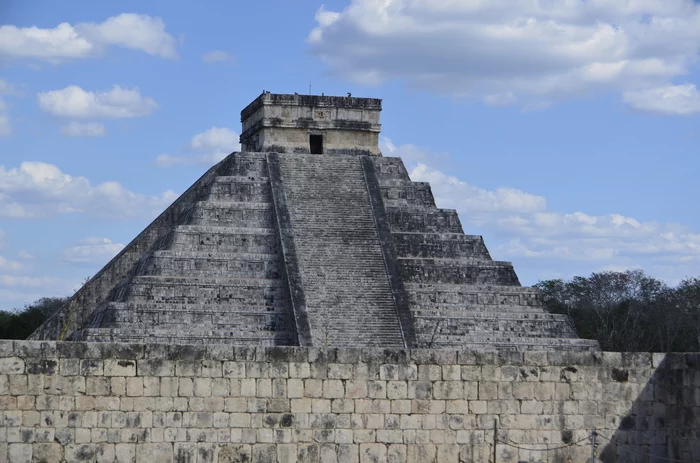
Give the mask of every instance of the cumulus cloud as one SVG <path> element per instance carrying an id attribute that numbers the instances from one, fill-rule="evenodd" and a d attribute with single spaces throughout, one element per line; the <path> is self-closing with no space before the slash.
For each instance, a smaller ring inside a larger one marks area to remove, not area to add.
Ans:
<path id="1" fill-rule="evenodd" d="M 384 138 L 381 149 L 385 155 L 403 157 L 412 180 L 430 182 L 435 199 L 439 207 L 457 209 L 466 233 L 484 232 L 495 259 L 516 261 L 516 269 L 525 269 L 533 281 L 533 273 L 539 278 L 550 278 L 552 269 L 560 269 L 560 276 L 583 275 L 606 268 L 642 268 L 673 283 L 696 272 L 700 261 L 700 233 L 682 225 L 639 220 L 616 213 L 605 215 L 592 215 L 581 212 L 562 212 L 549 210 L 545 197 L 530 194 L 514 188 L 482 189 L 432 166 L 429 157 L 416 156 L 417 147 L 410 145 L 395 145 Z M 408 153 L 408 160 L 404 156 L 404 152 Z"/>
<path id="2" fill-rule="evenodd" d="M 25 27 L 17 27 L 13 25 L 0 25 L 0 57 L 13 59 L 30 58 L 57 63 L 67 60 L 100 56 L 110 46 L 119 46 L 142 51 L 151 55 L 174 59 L 178 57 L 175 39 L 165 31 L 165 24 L 161 18 L 138 14 L 124 13 L 110 18 L 100 23 L 81 23 L 74 25 L 64 22 L 53 28 Z"/>
<path id="3" fill-rule="evenodd" d="M 88 263 L 103 264 L 109 261 L 123 249 L 126 245 L 119 243 L 114 243 L 108 238 L 89 237 L 81 241 L 77 244 L 68 248 L 63 251 L 63 256 L 64 260 L 74 263 Z"/>
<path id="4" fill-rule="evenodd" d="M 225 61 L 229 61 L 233 59 L 233 56 L 228 53 L 228 52 L 220 50 L 214 50 L 209 52 L 202 55 L 202 60 L 206 63 L 211 63 Z"/>
<path id="5" fill-rule="evenodd" d="M 349 6 L 339 13 L 321 8 L 316 15 L 317 26 L 310 32 L 307 40 L 311 49 L 334 73 L 362 84 L 377 84 L 390 80 L 406 81 L 410 86 L 452 96 L 478 98 L 491 105 L 516 104 L 531 108 L 543 107 L 554 101 L 587 96 L 596 92 L 633 91 L 667 85 L 672 78 L 685 74 L 695 62 L 700 46 L 700 5 L 692 0 L 652 0 L 633 2 L 626 0 L 553 2 L 500 0 L 467 2 L 451 0 L 352 0 Z"/>
<path id="6" fill-rule="evenodd" d="M 33 259 L 34 257 L 34 255 L 25 250 L 19 250 L 17 254 L 17 257 L 21 259 L 26 260 Z"/>
<path id="7" fill-rule="evenodd" d="M 82 118 L 98 118 L 102 119 L 117 118 L 129 118 L 150 115 L 158 106 L 154 99 L 142 96 L 137 88 L 131 89 L 126 89 L 116 85 L 110 90 L 106 92 L 90 92 L 73 85 L 63 89 L 37 93 L 37 101 L 42 111 L 61 117 Z"/>
<path id="8" fill-rule="evenodd" d="M 170 167 L 176 165 L 197 165 L 210 166 L 222 160 L 231 153 L 236 151 L 240 151 L 239 137 L 238 133 L 229 128 L 221 127 L 214 127 L 204 132 L 194 135 L 189 144 L 187 149 L 193 154 L 181 155 L 177 155 L 161 154 L 157 156 L 155 163 L 157 167 Z"/>
<path id="9" fill-rule="evenodd" d="M 0 79 L 0 94 L 7 94 L 11 95 L 19 93 L 15 86 L 6 81 Z"/>
<path id="10" fill-rule="evenodd" d="M 700 113 L 700 93 L 694 84 L 689 83 L 681 85 L 672 85 L 642 90 L 625 92 L 622 100 L 632 108 L 637 110 L 676 115 L 688 115 Z"/>
<path id="11" fill-rule="evenodd" d="M 7 111 L 7 107 L 2 97 L 0 97 L 0 136 L 8 136 L 11 132 L 11 128 Z"/>
<path id="12" fill-rule="evenodd" d="M 60 130 L 61 134 L 72 137 L 98 137 L 106 135 L 106 132 L 103 124 L 92 122 L 82 123 L 73 121 L 68 124 L 63 126 Z"/>
<path id="13" fill-rule="evenodd" d="M 8 169 L 0 164 L 0 217 L 23 218 L 49 217 L 61 214 L 73 214 L 80 213 L 95 217 L 123 218 L 136 217 L 152 217 L 166 208 L 178 196 L 174 192 L 168 191 L 159 196 L 143 195 L 129 190 L 119 183 L 112 181 L 93 186 L 86 177 L 74 177 L 62 172 L 56 165 L 40 162 L 24 162 L 17 168 Z"/>
<path id="14" fill-rule="evenodd" d="M 0 256 L 0 272 L 11 272 L 20 270 L 24 268 L 23 264 L 19 262 L 6 259 L 2 256 Z"/>

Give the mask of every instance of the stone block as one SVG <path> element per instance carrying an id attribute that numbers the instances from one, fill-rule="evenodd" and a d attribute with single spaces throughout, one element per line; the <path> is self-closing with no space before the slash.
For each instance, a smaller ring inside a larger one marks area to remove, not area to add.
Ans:
<path id="1" fill-rule="evenodd" d="M 106 359 L 104 362 L 104 376 L 127 377 L 136 376 L 136 361 L 132 360 L 128 360 Z"/>
<path id="2" fill-rule="evenodd" d="M 23 359 L 16 357 L 9 357 L 5 358 L 0 358 L 0 375 L 19 375 L 24 373 L 25 369 L 25 363 Z"/>
<path id="3" fill-rule="evenodd" d="M 360 463 L 376 463 L 383 462 L 387 461 L 387 448 L 384 444 L 374 443 L 366 443 L 364 444 L 360 444 L 359 449 L 360 459 Z"/>

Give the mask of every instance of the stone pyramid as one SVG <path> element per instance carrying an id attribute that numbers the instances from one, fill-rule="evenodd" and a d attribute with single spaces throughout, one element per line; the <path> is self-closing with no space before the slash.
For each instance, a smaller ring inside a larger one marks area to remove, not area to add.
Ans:
<path id="1" fill-rule="evenodd" d="M 579 339 L 568 317 L 545 312 L 535 289 L 522 287 L 511 263 L 492 260 L 481 236 L 465 235 L 456 211 L 437 207 L 428 183 L 412 182 L 401 159 L 381 156 L 378 146 L 380 99 L 272 94 L 265 92 L 242 111 L 242 149 L 216 164 L 72 297 L 71 301 L 32 335 L 33 339 L 204 344 L 228 343 L 268 346 L 277 345 L 415 348 L 534 349 L 597 349 L 597 342 Z"/>

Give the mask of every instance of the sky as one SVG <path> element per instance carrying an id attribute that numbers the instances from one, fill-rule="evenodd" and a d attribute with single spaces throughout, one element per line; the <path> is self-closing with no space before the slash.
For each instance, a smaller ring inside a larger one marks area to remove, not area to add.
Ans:
<path id="1" fill-rule="evenodd" d="M 69 295 L 112 258 L 209 167 L 239 147 L 240 111 L 262 92 L 343 95 L 383 98 L 381 149 L 385 156 L 402 156 L 414 181 L 430 181 L 439 207 L 457 209 L 467 234 L 482 234 L 495 260 L 512 261 L 523 284 L 608 270 L 641 269 L 673 286 L 687 277 L 700 277 L 700 88 L 700 4 L 689 0 L 366 0 L 311 1 L 259 0 L 255 2 L 87 1 L 40 2 L 0 0 L 0 309 L 19 308 L 41 297 Z"/>

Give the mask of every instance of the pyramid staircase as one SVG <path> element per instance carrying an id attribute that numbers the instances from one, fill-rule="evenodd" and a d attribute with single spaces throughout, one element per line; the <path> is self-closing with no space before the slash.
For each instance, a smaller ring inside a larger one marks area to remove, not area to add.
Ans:
<path id="1" fill-rule="evenodd" d="M 31 336 L 35 339 L 210 344 L 352 346 L 493 349 L 544 349 L 597 350 L 597 342 L 578 339 L 569 318 L 544 311 L 536 289 L 521 287 L 511 263 L 492 260 L 481 236 L 465 235 L 456 211 L 437 208 L 429 184 L 411 181 L 401 159 L 373 156 L 258 153 L 234 153 L 212 168 L 93 278 L 70 301 Z"/>
<path id="2" fill-rule="evenodd" d="M 134 271 L 111 291 L 107 301 L 94 312 L 86 327 L 72 337 L 89 341 L 118 341 L 123 342 L 148 340 L 152 342 L 198 344 L 223 342 L 241 344 L 270 345 L 295 345 L 295 330 L 290 324 L 289 299 L 283 279 L 280 261 L 280 251 L 265 155 L 247 153 L 231 156 L 198 201 L 180 214 L 179 223 L 160 237 L 135 265 Z"/>
<path id="3" fill-rule="evenodd" d="M 397 256 L 399 270 L 407 295 L 415 329 L 417 347 L 436 348 L 492 348 L 520 350 L 551 348 L 565 348 L 571 350 L 586 350 L 599 348 L 595 341 L 579 339 L 568 316 L 546 313 L 540 302 L 536 289 L 521 287 L 511 263 L 492 260 L 481 236 L 465 235 L 455 210 L 437 208 L 429 184 L 411 181 L 401 158 L 378 157 L 373 159 Z"/>

